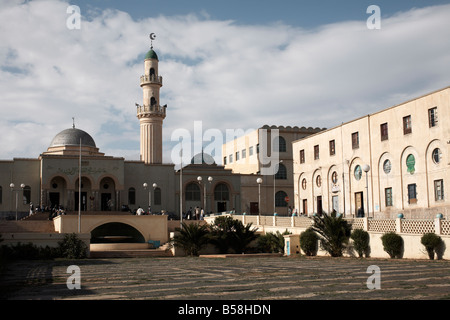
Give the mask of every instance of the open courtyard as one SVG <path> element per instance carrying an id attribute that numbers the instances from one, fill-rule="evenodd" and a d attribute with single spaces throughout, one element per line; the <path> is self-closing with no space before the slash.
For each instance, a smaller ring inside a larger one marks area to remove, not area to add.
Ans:
<path id="1" fill-rule="evenodd" d="M 2 299 L 17 300 L 65 300 L 70 299 L 93 300 L 133 300 L 137 299 L 182 300 L 285 300 L 296 299 L 319 300 L 382 300 L 389 299 L 412 300 L 433 300 L 450 299 L 450 260 L 372 259 L 291 256 L 287 257 L 206 258 L 196 257 L 94 259 L 76 260 L 30 261 L 17 261 L 9 263 L 2 272 L 0 290 Z M 80 289 L 69 289 L 67 283 L 72 274 L 67 268 L 73 264 L 79 267 L 79 279 Z M 369 266 L 377 266 L 380 272 L 378 274 L 368 270 Z"/>

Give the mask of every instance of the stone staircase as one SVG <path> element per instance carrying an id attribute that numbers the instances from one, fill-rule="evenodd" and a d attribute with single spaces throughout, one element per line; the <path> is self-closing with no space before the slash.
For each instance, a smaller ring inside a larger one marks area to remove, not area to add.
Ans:
<path id="1" fill-rule="evenodd" d="M 147 249 L 119 249 L 113 250 L 115 249 L 103 250 L 90 250 L 90 258 L 140 258 L 147 257 L 145 258 L 154 257 L 173 257 L 173 253 L 169 248 L 169 244 L 167 243 L 162 246 L 156 249 L 149 248 Z"/>
<path id="2" fill-rule="evenodd" d="M 17 221 L 0 221 L 0 233 L 56 233 L 53 221 L 45 220 L 21 220 Z"/>

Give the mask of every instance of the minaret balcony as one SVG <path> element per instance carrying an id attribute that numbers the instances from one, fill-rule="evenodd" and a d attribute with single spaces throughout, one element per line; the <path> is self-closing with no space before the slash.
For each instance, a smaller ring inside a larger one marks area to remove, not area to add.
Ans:
<path id="1" fill-rule="evenodd" d="M 156 84 L 162 86 L 162 78 L 161 76 L 151 75 L 144 75 L 140 77 L 140 85 L 142 86 L 148 84 Z"/>
<path id="2" fill-rule="evenodd" d="M 161 106 L 160 105 L 142 106 L 138 104 L 136 104 L 137 110 L 137 116 L 138 118 L 147 117 L 157 116 L 165 118 L 167 105 Z"/>

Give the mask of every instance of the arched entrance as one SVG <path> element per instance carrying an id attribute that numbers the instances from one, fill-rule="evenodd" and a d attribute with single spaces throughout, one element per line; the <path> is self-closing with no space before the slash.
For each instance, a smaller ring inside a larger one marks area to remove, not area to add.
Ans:
<path id="1" fill-rule="evenodd" d="M 48 198 L 47 205 L 51 208 L 59 207 L 61 206 L 65 208 L 67 207 L 68 200 L 66 196 L 67 192 L 67 185 L 66 181 L 63 177 L 57 176 L 53 178 L 52 178 L 50 182 L 50 187 L 48 191 Z"/>
<path id="2" fill-rule="evenodd" d="M 97 227 L 91 231 L 91 243 L 145 243 L 145 238 L 139 231 L 133 227 L 127 224 L 118 222 L 109 222 L 111 223 L 106 223 Z"/>
<path id="3" fill-rule="evenodd" d="M 100 207 L 101 211 L 111 211 L 115 209 L 115 184 L 113 179 L 108 177 L 104 177 L 100 182 L 99 188 L 100 190 Z"/>
<path id="4" fill-rule="evenodd" d="M 224 183 L 220 183 L 215 186 L 214 191 L 214 200 L 216 204 L 216 212 L 223 212 L 229 210 L 230 194 L 228 186 Z"/>
<path id="5" fill-rule="evenodd" d="M 93 203 L 91 199 L 90 198 L 92 191 L 92 186 L 91 182 L 88 178 L 84 177 L 81 177 L 81 198 L 79 195 L 79 180 L 78 178 L 75 184 L 75 191 L 74 193 L 75 197 L 74 201 L 75 205 L 75 210 L 77 211 L 79 207 L 80 199 L 81 203 L 80 207 L 81 211 L 93 210 L 92 209 L 91 207 Z"/>

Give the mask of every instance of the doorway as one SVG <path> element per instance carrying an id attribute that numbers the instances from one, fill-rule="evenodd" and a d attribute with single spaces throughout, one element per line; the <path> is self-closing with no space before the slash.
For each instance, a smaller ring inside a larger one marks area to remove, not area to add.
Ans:
<path id="1" fill-rule="evenodd" d="M 111 193 L 102 193 L 101 196 L 101 211 L 111 211 L 111 203 L 112 205 L 111 198 Z"/>
<path id="2" fill-rule="evenodd" d="M 87 192 L 81 192 L 81 211 L 87 211 Z M 75 210 L 78 211 L 79 209 L 79 192 L 75 192 Z"/>
<path id="3" fill-rule="evenodd" d="M 317 214 L 322 215 L 323 211 L 322 206 L 322 196 L 317 196 Z"/>
<path id="4" fill-rule="evenodd" d="M 355 195 L 355 216 L 358 217 L 364 217 L 364 205 L 363 196 L 363 192 L 356 192 Z"/>
<path id="5" fill-rule="evenodd" d="M 56 207 L 58 207 L 60 204 L 60 193 L 58 192 L 50 192 L 49 194 L 50 206 L 51 208 Z"/>
<path id="6" fill-rule="evenodd" d="M 302 213 L 305 215 L 309 214 L 308 213 L 307 206 L 307 199 L 303 199 L 303 204 L 302 202 L 303 209 Z"/>
<path id="7" fill-rule="evenodd" d="M 335 211 L 337 214 L 339 211 L 339 196 L 332 196 L 332 211 Z"/>
<path id="8" fill-rule="evenodd" d="M 217 204 L 217 212 L 223 212 L 227 211 L 227 203 L 224 201 L 218 201 Z"/>
<path id="9" fill-rule="evenodd" d="M 259 212 L 259 207 L 258 202 L 250 202 L 250 214 L 258 214 Z"/>

